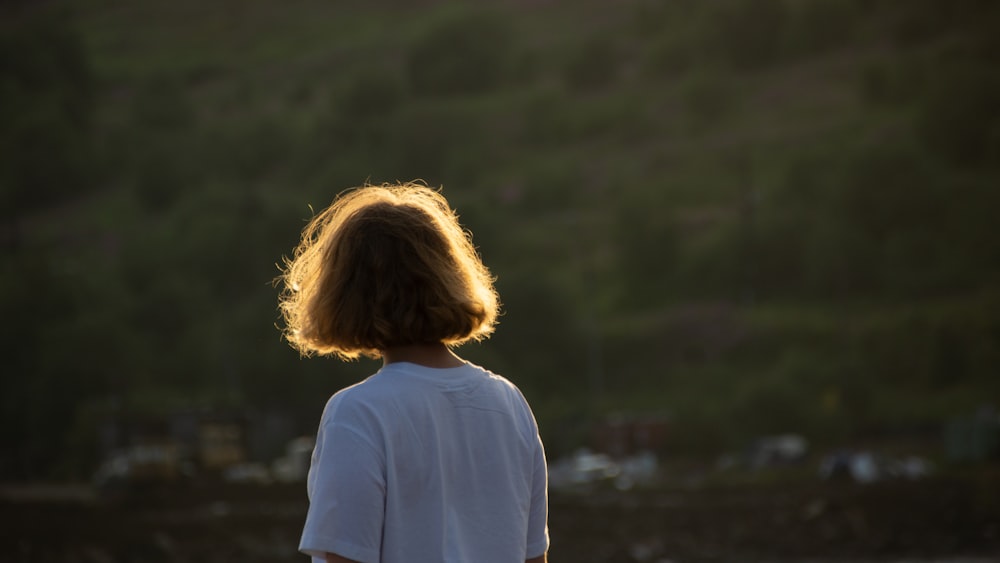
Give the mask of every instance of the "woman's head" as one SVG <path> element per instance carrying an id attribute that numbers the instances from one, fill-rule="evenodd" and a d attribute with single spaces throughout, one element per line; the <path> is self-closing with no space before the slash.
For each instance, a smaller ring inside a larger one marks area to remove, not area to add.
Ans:
<path id="1" fill-rule="evenodd" d="M 332 354 L 349 360 L 362 355 L 377 357 L 383 349 L 403 345 L 441 343 L 452 345 L 487 337 L 493 330 L 498 311 L 498 301 L 491 276 L 443 195 L 421 184 L 407 183 L 395 185 L 364 186 L 345 192 L 308 224 L 291 260 L 286 260 L 280 304 L 286 325 L 284 334 L 292 346 L 304 354 Z"/>

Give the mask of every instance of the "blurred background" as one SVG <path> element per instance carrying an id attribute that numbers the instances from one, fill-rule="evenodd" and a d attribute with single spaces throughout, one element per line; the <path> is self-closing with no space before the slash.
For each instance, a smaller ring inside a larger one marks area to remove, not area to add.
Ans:
<path id="1" fill-rule="evenodd" d="M 305 506 L 301 467 L 323 405 L 331 394 L 377 370 L 377 361 L 302 360 L 280 338 L 274 279 L 310 216 L 352 185 L 419 179 L 444 191 L 496 276 L 505 312 L 494 338 L 458 352 L 516 382 L 535 409 L 552 468 L 552 561 L 671 561 L 814 557 L 979 556 L 1000 551 L 1000 232 L 1000 4 L 987 0 L 663 0 L 371 1 L 24 0 L 0 3 L 0 224 L 3 375 L 0 379 L 0 507 L 20 523 L 1 535 L 14 561 L 292 561 Z M 96 510 L 105 527 L 58 528 L 56 513 L 91 522 Z"/>

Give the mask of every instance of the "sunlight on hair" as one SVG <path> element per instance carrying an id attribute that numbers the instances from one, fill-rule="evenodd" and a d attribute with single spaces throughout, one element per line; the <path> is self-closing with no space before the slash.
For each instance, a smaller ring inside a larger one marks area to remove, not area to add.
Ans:
<path id="1" fill-rule="evenodd" d="M 440 192 L 415 181 L 397 184 L 365 185 L 342 192 L 329 207 L 314 216 L 305 229 L 291 259 L 284 260 L 280 306 L 286 324 L 285 339 L 302 354 L 334 355 L 347 360 L 361 356 L 378 357 L 387 346 L 437 342 L 454 345 L 490 336 L 500 308 L 491 273 L 482 262 L 471 241 L 471 233 L 459 224 L 458 217 Z"/>

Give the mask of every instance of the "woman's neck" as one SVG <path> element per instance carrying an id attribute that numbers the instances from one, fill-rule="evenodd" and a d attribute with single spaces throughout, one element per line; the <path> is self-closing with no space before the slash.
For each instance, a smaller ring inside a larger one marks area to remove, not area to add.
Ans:
<path id="1" fill-rule="evenodd" d="M 399 362 L 408 362 L 426 367 L 443 369 L 463 366 L 465 362 L 451 351 L 448 347 L 441 343 L 418 344 L 390 347 L 382 350 L 383 365 Z"/>

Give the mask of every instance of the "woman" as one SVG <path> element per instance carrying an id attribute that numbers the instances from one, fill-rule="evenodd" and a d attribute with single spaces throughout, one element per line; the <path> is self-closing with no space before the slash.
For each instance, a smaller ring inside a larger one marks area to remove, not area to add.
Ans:
<path id="1" fill-rule="evenodd" d="M 418 562 L 488 563 L 545 562 L 547 549 L 547 478 L 544 451 L 531 409 L 512 382 L 457 357 L 451 347 L 492 334 L 499 306 L 491 276 L 443 195 L 417 183 L 395 185 L 365 186 L 344 193 L 308 224 L 292 259 L 286 262 L 281 299 L 287 341 L 303 354 L 334 355 L 347 360 L 363 356 L 382 359 L 382 368 L 365 380 L 333 395 L 322 414 L 308 480 L 309 508 L 299 549 L 317 561 L 377 563 Z"/>

